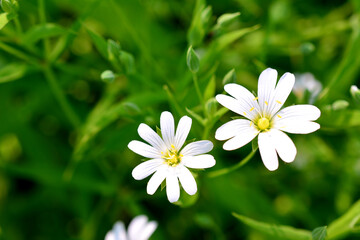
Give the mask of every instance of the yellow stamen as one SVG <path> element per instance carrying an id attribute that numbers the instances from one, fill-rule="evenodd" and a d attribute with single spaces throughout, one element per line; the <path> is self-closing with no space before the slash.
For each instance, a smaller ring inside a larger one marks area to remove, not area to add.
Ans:
<path id="1" fill-rule="evenodd" d="M 171 146 L 171 148 L 175 149 L 175 147 L 172 143 Z"/>
<path id="2" fill-rule="evenodd" d="M 277 116 L 277 117 L 282 118 L 278 113 Z"/>
<path id="3" fill-rule="evenodd" d="M 268 105 L 268 103 L 269 102 L 265 101 L 265 104 Z"/>
<path id="4" fill-rule="evenodd" d="M 253 107 L 249 110 L 252 111 L 254 110 L 254 107 Z"/>
<path id="5" fill-rule="evenodd" d="M 243 112 L 244 115 L 246 115 L 246 112 Z"/>
<path id="6" fill-rule="evenodd" d="M 250 126 L 252 126 L 253 122 L 250 122 Z"/>
<path id="7" fill-rule="evenodd" d="M 278 104 L 282 104 L 280 101 L 276 100 L 276 101 Z"/>
<path id="8" fill-rule="evenodd" d="M 269 127 L 270 123 L 268 119 L 263 117 L 259 119 L 257 124 L 259 129 L 261 130 L 265 130 Z"/>
<path id="9" fill-rule="evenodd" d="M 256 97 L 255 96 L 254 101 L 258 100 L 258 97 Z"/>

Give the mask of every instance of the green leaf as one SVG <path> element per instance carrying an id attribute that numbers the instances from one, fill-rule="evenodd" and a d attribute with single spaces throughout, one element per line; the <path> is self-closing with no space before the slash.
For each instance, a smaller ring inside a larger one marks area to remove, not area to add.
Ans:
<path id="1" fill-rule="evenodd" d="M 117 62 L 119 59 L 121 48 L 120 44 L 119 44 L 113 40 L 112 39 L 108 39 L 107 43 L 108 59 L 108 60 L 117 64 L 118 64 Z"/>
<path id="2" fill-rule="evenodd" d="M 271 237 L 271 239 L 275 239 L 280 240 L 280 239 L 287 240 L 311 240 L 312 238 L 311 232 L 307 230 L 299 229 L 294 228 L 290 226 L 278 225 L 257 221 L 239 214 L 233 213 L 233 216 L 248 226 L 251 227 L 259 232 L 263 233 Z"/>
<path id="3" fill-rule="evenodd" d="M 26 32 L 22 39 L 22 42 L 27 45 L 28 45 L 32 44 L 41 39 L 52 37 L 64 34 L 68 31 L 59 25 L 51 23 L 47 23 L 47 24 L 35 26 Z"/>
<path id="4" fill-rule="evenodd" d="M 237 79 L 237 78 L 236 74 L 235 69 L 231 69 L 224 77 L 222 83 L 224 85 L 231 83 L 235 83 Z"/>
<path id="5" fill-rule="evenodd" d="M 18 2 L 15 0 L 1 0 L 1 6 L 4 11 L 8 13 L 16 13 L 18 11 L 19 7 Z"/>
<path id="6" fill-rule="evenodd" d="M 312 231 L 312 240 L 325 240 L 325 239 L 327 235 L 327 226 L 324 226 L 316 228 Z"/>
<path id="7" fill-rule="evenodd" d="M 125 51 L 121 51 L 119 56 L 120 60 L 124 67 L 127 74 L 131 74 L 135 73 L 136 70 L 135 65 L 135 60 L 132 54 L 129 53 Z"/>
<path id="8" fill-rule="evenodd" d="M 332 105 L 332 109 L 336 111 L 338 110 L 342 110 L 347 108 L 349 105 L 349 103 L 345 100 L 336 100 Z"/>
<path id="9" fill-rule="evenodd" d="M 197 0 L 196 5 L 194 9 L 193 15 L 190 27 L 188 31 L 187 36 L 188 42 L 190 45 L 197 46 L 202 42 L 206 33 L 206 29 L 209 24 L 210 19 L 212 14 L 212 10 L 210 6 L 206 7 L 205 2 L 204 0 Z"/>
<path id="10" fill-rule="evenodd" d="M 112 82 L 115 80 L 115 74 L 110 70 L 105 70 L 105 71 L 101 73 L 101 79 L 105 82 L 111 83 Z"/>
<path id="11" fill-rule="evenodd" d="M 218 28 L 225 27 L 232 23 L 233 22 L 240 16 L 240 12 L 237 12 L 233 13 L 226 13 L 222 15 L 218 18 L 217 23 L 215 27 Z"/>
<path id="12" fill-rule="evenodd" d="M 100 36 L 92 31 L 88 29 L 87 30 L 87 31 L 91 38 L 96 48 L 99 52 L 105 59 L 109 59 L 108 56 L 108 45 L 105 39 Z"/>
<path id="13" fill-rule="evenodd" d="M 204 126 L 206 123 L 206 121 L 199 115 L 193 111 L 187 108 L 186 109 L 186 110 L 191 116 L 192 117 L 196 119 L 200 124 Z"/>
<path id="14" fill-rule="evenodd" d="M 5 26 L 10 20 L 14 18 L 14 15 L 13 14 L 5 13 L 1 13 L 0 16 L 0 31 L 4 26 L 5 28 Z"/>
<path id="15" fill-rule="evenodd" d="M 360 110 L 349 110 L 345 109 L 345 110 L 334 111 L 330 109 L 329 111 L 324 111 L 323 110 L 321 118 L 317 121 L 324 127 L 331 127 L 341 129 L 352 127 L 356 127 L 360 126 Z"/>
<path id="16" fill-rule="evenodd" d="M 360 218 L 360 200 L 353 204 L 353 205 L 348 211 L 339 218 L 334 221 L 330 223 L 327 229 L 327 238 L 330 239 L 335 239 L 339 238 L 348 234 L 352 231 L 359 220 Z"/>
<path id="17" fill-rule="evenodd" d="M 193 49 L 192 46 L 190 46 L 187 52 L 187 65 L 191 72 L 196 73 L 199 69 L 200 63 L 199 58 Z"/>
<path id="18" fill-rule="evenodd" d="M 4 67 L 0 69 L 0 83 L 3 83 L 12 81 L 17 80 L 23 77 L 26 73 L 29 67 L 25 64 L 13 63 L 14 64 L 9 64 Z"/>
<path id="19" fill-rule="evenodd" d="M 204 95 L 204 99 L 205 101 L 209 99 L 214 97 L 215 96 L 216 86 L 216 79 L 214 75 L 210 78 L 210 79 L 205 90 Z"/>
<path id="20" fill-rule="evenodd" d="M 215 98 L 211 98 L 206 102 L 205 107 L 206 113 L 208 117 L 208 118 L 212 119 L 215 116 L 218 104 L 218 103 Z"/>

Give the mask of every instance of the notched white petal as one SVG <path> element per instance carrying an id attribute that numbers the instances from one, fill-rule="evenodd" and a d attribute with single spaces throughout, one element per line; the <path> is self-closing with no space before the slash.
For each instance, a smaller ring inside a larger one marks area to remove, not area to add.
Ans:
<path id="1" fill-rule="evenodd" d="M 268 132 L 264 132 L 259 134 L 258 139 L 259 150 L 260 152 L 261 158 L 265 166 L 268 170 L 273 171 L 277 169 L 279 165 L 278 160 L 277 154 L 275 148 L 273 144 L 273 138 L 271 138 L 271 134 Z"/>
<path id="2" fill-rule="evenodd" d="M 144 240 L 148 240 L 154 232 L 156 229 L 158 225 L 156 221 L 150 221 L 152 222 L 148 222 L 146 225 L 141 231 L 137 237 L 138 238 L 133 238 L 135 239 Z"/>
<path id="3" fill-rule="evenodd" d="M 160 117 L 160 123 L 161 133 L 167 148 L 171 148 L 171 144 L 175 143 L 174 142 L 174 138 L 175 126 L 173 115 L 169 112 L 167 111 L 163 111 Z"/>
<path id="4" fill-rule="evenodd" d="M 197 191 L 197 185 L 195 180 L 193 176 L 189 170 L 185 167 L 182 167 L 181 170 L 180 174 L 178 176 L 181 184 L 186 193 L 187 193 L 190 195 L 194 195 Z"/>
<path id="5" fill-rule="evenodd" d="M 185 156 L 193 156 L 201 154 L 206 153 L 212 150 L 213 146 L 213 144 L 211 141 L 207 140 L 200 140 L 202 141 L 198 141 L 190 143 L 183 148 L 180 153 Z"/>
<path id="6" fill-rule="evenodd" d="M 150 179 L 147 185 L 147 192 L 149 195 L 153 195 L 156 191 L 160 184 L 161 184 L 168 174 L 167 169 L 168 167 L 165 165 L 163 165 L 159 167 L 159 168 L 155 173 Z"/>
<path id="7" fill-rule="evenodd" d="M 224 124 L 216 130 L 215 137 L 218 140 L 226 140 L 235 136 L 250 128 L 252 124 L 251 121 L 243 119 L 234 119 L 236 120 L 232 120 Z"/>
<path id="8" fill-rule="evenodd" d="M 147 142 L 149 143 L 155 148 L 161 151 L 165 151 L 166 149 L 165 143 L 164 142 L 156 132 L 147 125 L 143 123 L 141 123 L 138 128 L 138 130 L 139 136 Z"/>
<path id="9" fill-rule="evenodd" d="M 288 163 L 293 162 L 296 156 L 297 151 L 295 145 L 288 135 L 278 130 L 274 129 L 271 131 L 274 139 L 274 142 L 275 148 L 279 156 L 283 161 Z"/>
<path id="10" fill-rule="evenodd" d="M 191 118 L 187 116 L 183 116 L 180 120 L 177 127 L 176 132 L 175 138 L 175 142 L 174 144 L 176 149 L 181 149 L 190 131 L 192 123 L 192 119 Z"/>
<path id="11" fill-rule="evenodd" d="M 203 155 L 193 156 L 184 156 L 182 159 L 183 164 L 187 167 L 195 169 L 201 169 L 213 167 L 216 163 L 216 162 L 213 156 L 209 154 L 201 154 Z"/>
<path id="12" fill-rule="evenodd" d="M 128 148 L 134 152 L 138 154 L 147 158 L 160 158 L 161 156 L 161 155 L 160 151 L 151 146 L 139 141 L 135 140 L 133 140 L 128 144 Z"/>
<path id="13" fill-rule="evenodd" d="M 166 191 L 168 199 L 171 203 L 178 201 L 178 200 L 180 196 L 180 188 L 177 176 L 173 174 L 171 174 L 166 177 Z"/>
<path id="14" fill-rule="evenodd" d="M 153 173 L 163 164 L 164 160 L 162 159 L 153 159 L 144 162 L 140 164 L 133 169 L 132 174 L 133 178 L 137 180 L 141 180 L 147 177 Z"/>

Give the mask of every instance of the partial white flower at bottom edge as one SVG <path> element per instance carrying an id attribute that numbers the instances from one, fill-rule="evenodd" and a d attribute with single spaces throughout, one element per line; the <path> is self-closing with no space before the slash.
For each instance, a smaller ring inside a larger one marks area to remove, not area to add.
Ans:
<path id="1" fill-rule="evenodd" d="M 290 73 L 286 73 L 282 76 L 277 84 L 277 71 L 273 69 L 269 68 L 260 73 L 258 84 L 258 96 L 256 97 L 245 88 L 237 84 L 228 84 L 224 86 L 225 91 L 233 97 L 221 94 L 216 96 L 217 101 L 225 107 L 248 119 L 236 119 L 224 124 L 216 130 L 215 138 L 219 140 L 227 140 L 223 147 L 226 150 L 234 150 L 239 148 L 250 142 L 257 136 L 259 149 L 262 160 L 266 168 L 274 172 L 278 167 L 278 155 L 283 161 L 288 163 L 292 162 L 295 158 L 297 151 L 293 142 L 284 132 L 299 134 L 307 134 L 317 130 L 321 127 L 318 123 L 312 122 L 320 117 L 321 112 L 318 108 L 312 105 L 298 105 L 290 106 L 280 110 L 290 93 L 294 85 L 295 79 L 294 75 Z"/>
<path id="2" fill-rule="evenodd" d="M 140 215 L 136 217 L 130 222 L 127 233 L 123 222 L 119 221 L 118 221 L 114 224 L 113 229 L 108 232 L 105 237 L 105 240 L 148 240 L 153 233 L 156 229 L 158 225 L 156 221 L 148 221 L 148 218 L 144 215 Z"/>
<path id="3" fill-rule="evenodd" d="M 132 176 L 137 180 L 141 180 L 153 174 L 147 185 L 147 193 L 153 195 L 163 181 L 166 180 L 166 191 L 168 199 L 172 203 L 178 201 L 180 194 L 179 180 L 186 193 L 193 196 L 197 191 L 197 185 L 194 177 L 188 168 L 199 169 L 209 168 L 214 166 L 216 162 L 213 156 L 206 153 L 212 150 L 213 146 L 212 142 L 207 140 L 196 141 L 189 144 L 182 148 L 191 128 L 192 120 L 188 116 L 181 117 L 175 133 L 175 125 L 173 115 L 166 111 L 161 114 L 160 121 L 160 125 L 162 138 L 152 129 L 147 124 L 141 124 L 138 128 L 138 132 L 141 138 L 150 144 L 146 144 L 137 140 L 131 141 L 128 145 L 129 149 L 140 155 L 150 159 L 140 164 L 132 170 Z"/>

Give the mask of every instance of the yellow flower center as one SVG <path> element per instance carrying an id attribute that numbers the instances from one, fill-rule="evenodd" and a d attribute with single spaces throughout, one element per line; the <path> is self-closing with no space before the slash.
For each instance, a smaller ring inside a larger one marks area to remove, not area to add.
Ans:
<path id="1" fill-rule="evenodd" d="M 171 145 L 171 149 L 166 150 L 166 152 L 161 152 L 163 156 L 162 157 L 168 165 L 174 167 L 178 165 L 181 161 L 181 158 L 184 156 L 178 152 L 174 145 Z"/>
<path id="2" fill-rule="evenodd" d="M 268 119 L 264 117 L 263 117 L 259 119 L 257 123 L 258 128 L 261 130 L 265 130 L 269 128 L 270 123 Z"/>

